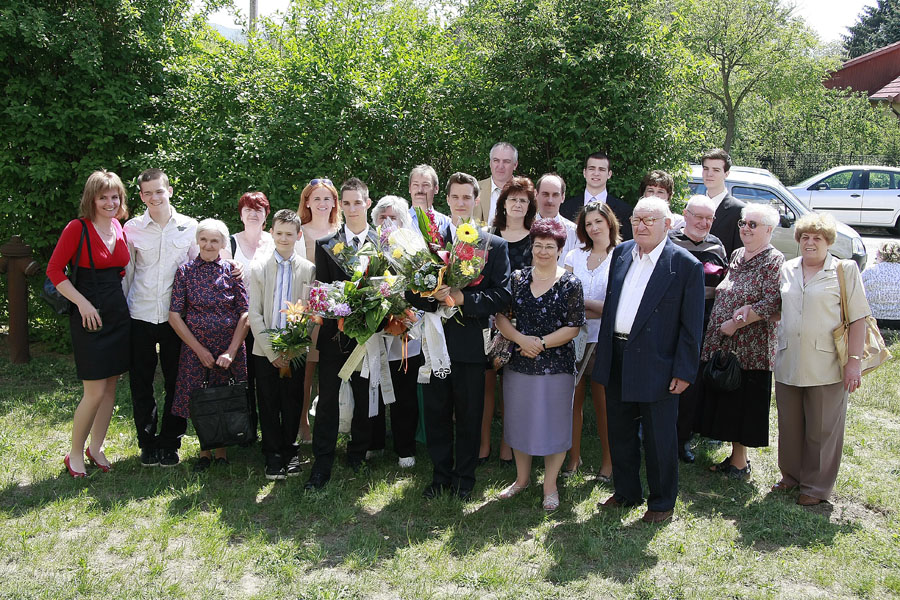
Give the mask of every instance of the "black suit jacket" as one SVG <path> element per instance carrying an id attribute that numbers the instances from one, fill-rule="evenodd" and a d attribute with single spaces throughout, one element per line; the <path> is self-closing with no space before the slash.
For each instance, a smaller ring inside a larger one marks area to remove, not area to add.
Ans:
<path id="1" fill-rule="evenodd" d="M 633 207 L 626 202 L 608 193 L 606 202 L 613 211 L 620 223 L 620 232 L 624 242 L 633 238 L 632 227 L 629 220 L 633 212 Z M 578 213 L 584 205 L 584 200 L 585 190 L 581 189 L 576 195 L 568 197 L 562 204 L 559 210 L 560 214 L 575 223 Z"/>
<path id="2" fill-rule="evenodd" d="M 336 233 L 330 236 L 315 241 L 315 254 L 316 276 L 317 280 L 324 283 L 331 283 L 337 281 L 345 281 L 350 279 L 326 247 L 335 239 L 346 244 L 345 227 L 340 227 Z M 317 344 L 317 348 L 322 355 L 335 356 L 344 356 L 352 352 L 356 345 L 356 341 L 339 332 L 336 319 L 325 319 L 320 328 Z M 377 235 L 373 228 L 369 227 L 367 238 L 373 243 L 377 243 Z"/>
<path id="3" fill-rule="evenodd" d="M 735 248 L 743 247 L 743 243 L 740 237 L 738 226 L 737 224 L 741 217 L 741 211 L 746 204 L 727 193 L 718 207 L 715 213 L 715 219 L 709 233 L 719 238 L 723 244 L 729 261 Z"/>
<path id="4" fill-rule="evenodd" d="M 503 238 L 482 232 L 481 236 L 489 235 L 490 241 L 486 264 L 482 272 L 483 278 L 477 285 L 466 287 L 462 291 L 465 300 L 458 313 L 444 322 L 444 328 L 449 357 L 453 361 L 468 363 L 481 363 L 485 361 L 483 330 L 489 327 L 489 317 L 508 307 L 511 301 L 510 272 L 507 243 Z M 437 302 L 427 298 L 423 298 L 410 292 L 406 297 L 414 306 L 433 313 L 438 306 Z M 451 240 L 449 227 L 441 232 L 446 240 Z"/>

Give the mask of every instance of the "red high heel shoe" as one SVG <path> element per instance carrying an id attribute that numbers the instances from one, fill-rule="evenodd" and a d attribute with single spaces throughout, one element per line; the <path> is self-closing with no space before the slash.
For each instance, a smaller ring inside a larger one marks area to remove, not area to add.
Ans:
<path id="1" fill-rule="evenodd" d="M 100 469 L 103 473 L 107 473 L 111 470 L 111 465 L 104 465 L 97 462 L 91 454 L 90 447 L 87 447 L 85 452 L 87 457 L 91 464 Z"/>
<path id="2" fill-rule="evenodd" d="M 70 465 L 70 458 L 68 452 L 64 458 L 64 463 L 66 467 L 69 474 L 74 478 L 83 478 L 88 475 L 84 472 L 78 472 L 73 470 Z"/>

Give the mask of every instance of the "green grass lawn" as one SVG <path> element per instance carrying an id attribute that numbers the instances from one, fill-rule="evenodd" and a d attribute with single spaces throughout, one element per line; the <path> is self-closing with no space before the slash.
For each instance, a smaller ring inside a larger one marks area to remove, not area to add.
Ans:
<path id="1" fill-rule="evenodd" d="M 72 412 L 82 392 L 69 357 L 32 351 L 35 357 L 29 365 L 10 365 L 3 349 L 0 362 L 0 598 L 516 598 L 900 598 L 900 363 L 896 360 L 866 378 L 862 390 L 851 397 L 843 462 L 832 504 L 806 509 L 795 505 L 791 495 L 768 492 L 777 479 L 775 411 L 772 407 L 771 447 L 752 451 L 753 480 L 736 483 L 707 472 L 707 466 L 725 456 L 725 449 L 698 445 L 698 463 L 681 468 L 681 491 L 673 522 L 662 526 L 644 525 L 641 508 L 610 514 L 596 507 L 613 489 L 596 481 L 592 473 L 599 464 L 599 444 L 594 435 L 586 435 L 584 473 L 561 484 L 562 509 L 548 516 L 541 509 L 540 484 L 504 503 L 496 495 L 514 478 L 514 470 L 494 462 L 479 469 L 475 498 L 465 503 L 449 496 L 428 502 L 420 494 L 431 478 L 426 449 L 419 445 L 417 468 L 401 472 L 390 450 L 367 474 L 355 475 L 340 460 L 329 485 L 319 494 L 303 493 L 311 451 L 304 445 L 305 473 L 285 482 L 266 482 L 258 447 L 231 451 L 232 466 L 195 476 L 191 469 L 197 449 L 196 437 L 186 436 L 181 453 L 184 462 L 174 469 L 140 468 L 125 379 L 105 449 L 115 468 L 107 475 L 94 470 L 86 480 L 74 480 L 63 474 L 62 458 L 69 445 Z M 590 413 L 585 432 L 595 427 Z M 539 484 L 541 462 L 532 480 Z"/>

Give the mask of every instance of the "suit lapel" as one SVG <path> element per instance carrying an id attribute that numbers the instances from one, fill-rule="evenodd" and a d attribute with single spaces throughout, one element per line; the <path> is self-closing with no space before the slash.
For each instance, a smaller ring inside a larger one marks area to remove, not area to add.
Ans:
<path id="1" fill-rule="evenodd" d="M 649 318 L 653 310 L 658 304 L 664 293 L 676 276 L 671 267 L 672 249 L 672 242 L 667 239 L 663 250 L 656 264 L 646 287 L 632 326 L 632 332 L 639 330 Z"/>
<path id="2" fill-rule="evenodd" d="M 611 269 L 610 280 L 608 284 L 610 306 L 610 310 L 608 314 L 614 316 L 617 310 L 625 277 L 633 261 L 630 247 L 625 247 L 614 264 Z M 614 324 L 610 331 L 614 331 Z"/>

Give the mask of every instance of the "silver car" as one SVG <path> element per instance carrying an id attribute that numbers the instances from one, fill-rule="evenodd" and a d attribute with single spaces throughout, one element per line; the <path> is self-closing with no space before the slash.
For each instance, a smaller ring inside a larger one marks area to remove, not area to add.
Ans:
<path id="1" fill-rule="evenodd" d="M 841 222 L 854 226 L 886 227 L 894 234 L 900 234 L 900 169 L 889 167 L 859 165 L 835 167 L 788 188 L 811 210 L 830 213 Z"/>
<path id="2" fill-rule="evenodd" d="M 734 166 L 730 170 L 725 184 L 732 196 L 743 201 L 770 204 L 776 208 L 781 216 L 780 224 L 773 232 L 772 245 L 782 252 L 787 261 L 799 255 L 799 245 L 794 238 L 794 224 L 798 218 L 811 211 L 781 183 L 778 179 L 766 169 Z M 850 227 L 842 223 L 838 223 L 838 233 L 835 243 L 829 250 L 836 256 L 843 259 L 852 259 L 858 264 L 861 271 L 865 268 L 867 258 L 865 246 L 859 234 Z M 702 179 L 702 168 L 698 165 L 691 165 L 691 171 L 688 183 L 692 193 L 705 194 L 706 188 Z"/>

